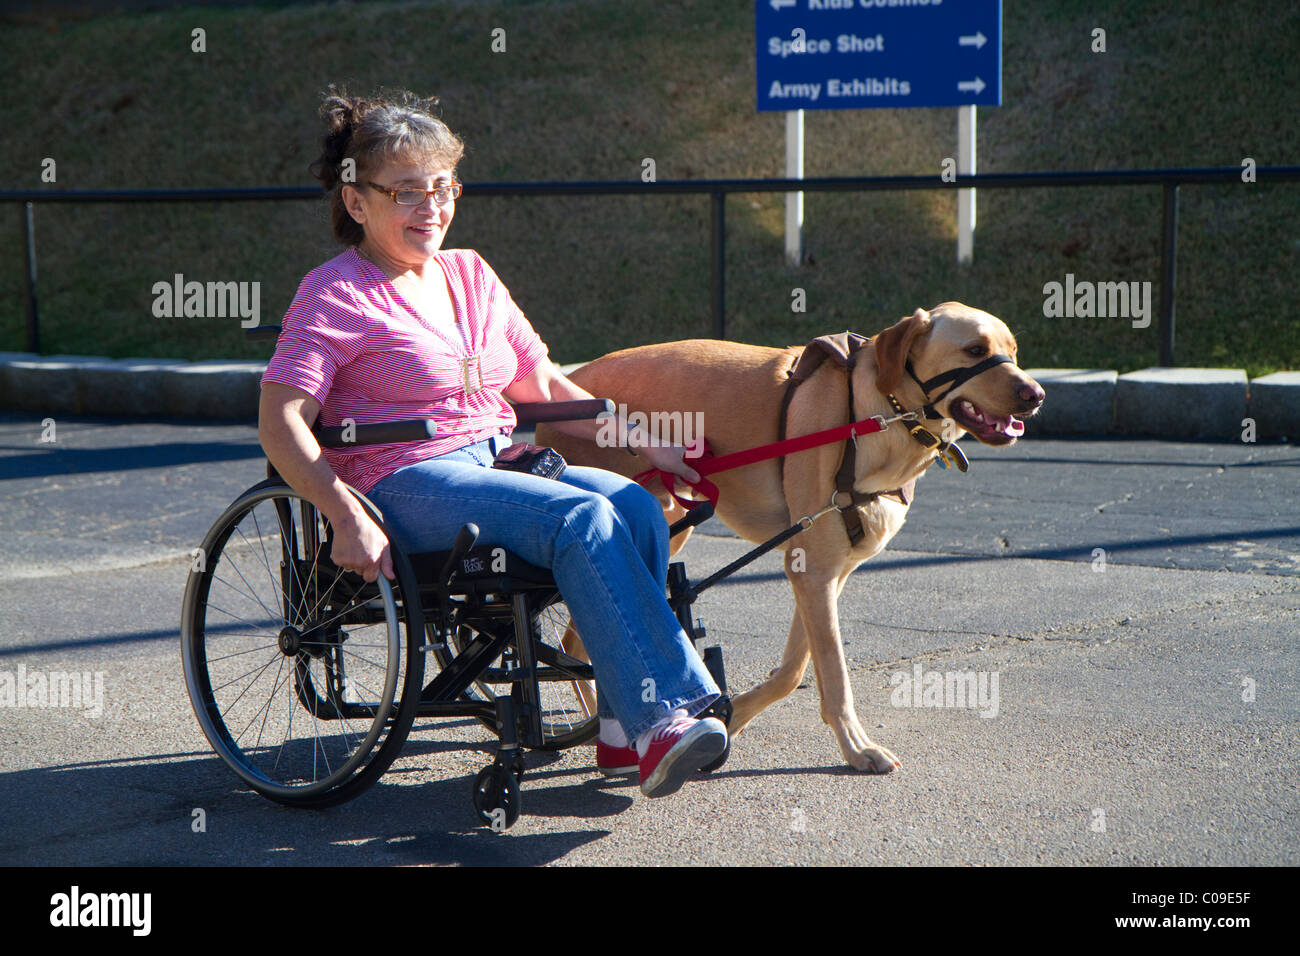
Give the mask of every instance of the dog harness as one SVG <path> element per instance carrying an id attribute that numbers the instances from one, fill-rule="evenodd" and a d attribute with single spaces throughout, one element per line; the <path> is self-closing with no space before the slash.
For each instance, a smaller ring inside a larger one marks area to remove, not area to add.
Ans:
<path id="1" fill-rule="evenodd" d="M 973 366 L 951 369 L 923 383 L 917 378 L 908 358 L 905 368 L 921 387 L 928 403 L 916 412 L 907 412 L 892 394 L 886 396 L 897 414 L 892 418 L 877 416 L 860 421 L 854 421 L 852 372 L 859 353 L 871 340 L 848 331 L 812 340 L 789 371 L 780 413 L 778 442 L 715 458 L 705 438 L 700 457 L 688 459 L 701 477 L 691 488 L 716 506 L 719 495 L 717 487 L 705 476 L 775 457 L 783 480 L 785 455 L 835 441 L 844 441 L 845 447 L 835 481 L 836 485 L 831 506 L 819 514 L 835 509 L 841 513 L 852 546 L 865 535 L 857 509 L 883 496 L 895 498 L 907 506 L 914 496 L 915 478 L 894 491 L 863 493 L 854 490 L 857 436 L 883 430 L 887 424 L 901 419 L 914 440 L 926 448 L 937 450 L 937 460 L 946 468 L 951 460 L 964 473 L 968 468 L 968 461 L 956 444 L 945 441 L 925 428 L 918 419 L 943 419 L 933 405 L 971 377 L 1012 359 L 998 354 Z M 828 356 L 848 374 L 849 424 L 792 439 L 786 438 L 788 407 L 799 384 L 810 377 Z M 689 511 L 701 503 L 697 500 L 685 499 L 676 493 L 674 475 L 653 467 L 633 477 L 646 487 L 657 477 L 680 506 Z M 938 400 L 929 399 L 929 390 L 950 381 L 951 385 Z"/>
<path id="2" fill-rule="evenodd" d="M 847 373 L 848 389 L 849 421 L 854 421 L 852 370 L 856 364 L 857 353 L 870 341 L 861 335 L 848 331 L 816 338 L 806 347 L 790 372 L 779 418 L 779 439 L 783 441 L 786 435 L 788 408 L 798 386 L 812 375 L 828 357 Z M 885 492 L 863 493 L 854 489 L 856 466 L 856 437 L 845 441 L 841 462 L 835 478 L 836 489 L 833 500 L 844 521 L 851 545 L 856 545 L 865 534 L 857 508 L 883 496 L 895 498 L 907 506 L 914 495 L 915 478 L 900 488 Z M 782 480 L 784 471 L 784 455 L 779 463 Z"/>

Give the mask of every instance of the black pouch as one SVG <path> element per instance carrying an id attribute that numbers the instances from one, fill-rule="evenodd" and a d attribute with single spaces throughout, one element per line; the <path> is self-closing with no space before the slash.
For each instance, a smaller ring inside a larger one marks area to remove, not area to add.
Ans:
<path id="1" fill-rule="evenodd" d="M 553 479 L 557 478 L 565 471 L 566 463 L 560 454 L 550 448 L 524 443 L 516 443 L 507 447 L 497 454 L 493 463 L 494 468 L 525 473 Z"/>

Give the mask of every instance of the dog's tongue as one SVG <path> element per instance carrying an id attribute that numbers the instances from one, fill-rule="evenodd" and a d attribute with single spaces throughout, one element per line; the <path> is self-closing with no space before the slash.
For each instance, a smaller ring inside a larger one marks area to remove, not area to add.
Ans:
<path id="1" fill-rule="evenodd" d="M 1014 417 L 1009 416 L 1006 420 L 998 420 L 996 423 L 999 431 L 1005 435 L 1012 438 L 1017 438 L 1022 436 L 1024 431 L 1024 423 Z"/>

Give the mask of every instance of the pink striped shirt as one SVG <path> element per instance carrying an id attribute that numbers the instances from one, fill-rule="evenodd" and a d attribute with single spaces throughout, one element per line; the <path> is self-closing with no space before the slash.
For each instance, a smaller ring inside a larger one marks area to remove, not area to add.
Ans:
<path id="1" fill-rule="evenodd" d="M 347 417 L 359 424 L 414 418 L 433 418 L 437 423 L 437 437 L 427 441 L 361 446 L 355 450 L 325 449 L 325 459 L 340 479 L 364 493 L 398 469 L 514 428 L 515 414 L 500 392 L 533 371 L 547 354 L 547 348 L 488 264 L 473 250 L 442 250 L 433 258 L 446 274 L 456 321 L 454 328 L 428 324 L 376 266 L 350 249 L 306 274 L 285 316 L 276 349 L 261 380 L 299 388 L 321 404 L 320 424 L 337 427 Z"/>

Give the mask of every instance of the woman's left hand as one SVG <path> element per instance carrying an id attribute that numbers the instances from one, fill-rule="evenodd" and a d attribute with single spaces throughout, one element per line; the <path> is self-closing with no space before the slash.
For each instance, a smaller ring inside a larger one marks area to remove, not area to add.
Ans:
<path id="1" fill-rule="evenodd" d="M 691 483 L 698 482 L 701 477 L 698 472 L 685 462 L 684 457 L 689 449 L 679 445 L 652 445 L 645 447 L 634 448 L 636 454 L 643 458 L 653 467 L 679 476 Z"/>

